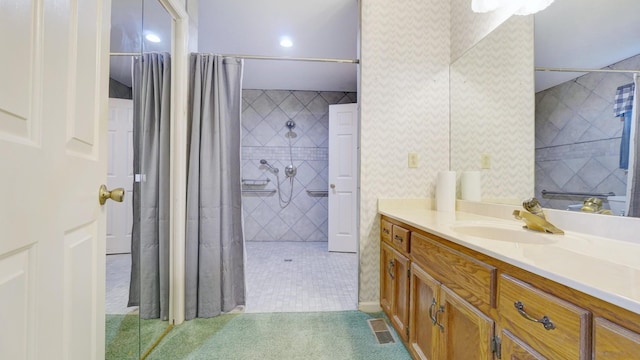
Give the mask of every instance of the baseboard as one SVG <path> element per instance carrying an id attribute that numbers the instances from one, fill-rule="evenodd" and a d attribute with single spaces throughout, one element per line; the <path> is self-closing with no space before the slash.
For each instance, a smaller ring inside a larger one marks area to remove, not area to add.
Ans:
<path id="1" fill-rule="evenodd" d="M 358 305 L 358 310 L 367 313 L 373 313 L 382 311 L 382 309 L 379 304 L 378 302 L 359 302 Z"/>

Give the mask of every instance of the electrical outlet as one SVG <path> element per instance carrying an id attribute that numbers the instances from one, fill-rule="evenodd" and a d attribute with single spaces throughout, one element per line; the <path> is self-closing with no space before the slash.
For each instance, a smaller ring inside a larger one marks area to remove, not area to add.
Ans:
<path id="1" fill-rule="evenodd" d="M 411 168 L 417 168 L 418 166 L 418 154 L 416 153 L 409 153 L 408 156 L 408 167 Z"/>
<path id="2" fill-rule="evenodd" d="M 481 168 L 484 169 L 490 169 L 491 167 L 491 158 L 489 154 L 485 153 L 484 153 L 482 154 L 481 155 Z"/>

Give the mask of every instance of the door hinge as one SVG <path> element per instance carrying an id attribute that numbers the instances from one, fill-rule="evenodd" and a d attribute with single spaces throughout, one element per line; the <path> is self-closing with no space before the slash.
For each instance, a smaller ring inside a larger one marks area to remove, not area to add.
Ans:
<path id="1" fill-rule="evenodd" d="M 491 342 L 491 347 L 492 351 L 497 359 L 501 359 L 501 340 L 499 336 L 496 335 L 492 337 Z"/>
<path id="2" fill-rule="evenodd" d="M 409 326 L 406 326 L 405 329 L 406 336 L 409 337 Z"/>
<path id="3" fill-rule="evenodd" d="M 410 278 L 411 270 L 409 267 L 407 270 L 407 278 Z"/>

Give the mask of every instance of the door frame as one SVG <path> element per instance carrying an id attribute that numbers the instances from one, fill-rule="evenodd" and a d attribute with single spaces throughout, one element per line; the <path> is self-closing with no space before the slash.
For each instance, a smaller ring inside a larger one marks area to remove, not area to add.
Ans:
<path id="1" fill-rule="evenodd" d="M 158 0 L 172 18 L 171 77 L 171 85 L 170 170 L 170 232 L 169 236 L 170 242 L 170 270 L 170 298 L 169 321 L 176 325 L 184 322 L 184 298 L 185 250 L 186 206 L 187 135 L 187 104 L 189 23 L 189 18 L 186 8 L 186 1 L 172 0 Z"/>

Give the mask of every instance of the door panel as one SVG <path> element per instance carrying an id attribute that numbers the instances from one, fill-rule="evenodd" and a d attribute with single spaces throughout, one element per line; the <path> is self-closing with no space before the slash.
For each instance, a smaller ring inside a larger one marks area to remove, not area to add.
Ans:
<path id="1" fill-rule="evenodd" d="M 494 321 L 485 315 L 445 286 L 441 286 L 441 304 L 443 308 L 438 314 L 438 320 L 442 325 L 444 330 L 440 337 L 440 348 L 443 359 L 462 360 L 478 359 L 479 360 L 493 360 L 493 355 L 491 348 L 491 339 L 494 333 Z"/>
<path id="2" fill-rule="evenodd" d="M 125 189 L 125 197 L 122 204 L 111 202 L 107 203 L 107 235 L 106 245 L 108 254 L 131 253 L 131 235 L 133 218 L 132 193 L 134 177 L 133 170 L 133 100 L 109 98 L 109 125 L 107 187 L 111 189 L 120 187 Z"/>
<path id="3" fill-rule="evenodd" d="M 2 65 L 0 69 L 0 114 L 0 139 L 21 143 L 34 143 L 38 140 L 36 136 L 39 119 L 35 117 L 40 96 L 32 85 L 37 85 L 38 75 L 36 71 L 40 59 L 34 56 L 41 42 L 37 29 L 42 20 L 37 11 L 38 4 L 34 1 L 15 0 L 0 1 L 0 43 L 3 49 L 10 49 L 11 54 L 3 52 Z"/>
<path id="4" fill-rule="evenodd" d="M 518 360 L 545 360 L 547 359 L 533 349 L 507 330 L 503 329 L 501 339 L 501 355 L 503 359 Z"/>
<path id="5" fill-rule="evenodd" d="M 328 247 L 329 251 L 344 252 L 357 252 L 357 215 L 358 211 L 357 202 L 358 170 L 357 145 L 358 127 L 357 104 L 341 104 L 339 105 L 330 105 L 329 126 L 329 192 Z"/>
<path id="6" fill-rule="evenodd" d="M 432 318 L 437 310 L 440 300 L 438 291 L 440 284 L 417 265 L 414 262 L 411 266 L 410 315 L 409 313 L 410 329 L 409 345 L 411 352 L 415 358 L 423 360 L 433 360 L 437 359 L 437 339 L 439 335 L 439 327 L 433 323 Z"/>
<path id="7" fill-rule="evenodd" d="M 388 317 L 392 317 L 391 313 L 393 304 L 394 278 L 395 277 L 393 268 L 394 264 L 394 256 L 392 248 L 387 244 L 381 242 L 380 265 L 380 274 L 381 284 L 380 303 L 383 310 L 384 310 Z"/>
<path id="8" fill-rule="evenodd" d="M 394 284 L 394 300 L 392 308 L 392 314 L 391 321 L 398 331 L 399 335 L 404 341 L 408 341 L 409 309 L 409 269 L 410 263 L 408 259 L 397 251 L 393 250 L 394 254 L 394 270 L 396 278 Z"/>
<path id="9" fill-rule="evenodd" d="M 11 324 L 11 332 L 7 335 L 0 331 L 0 359 L 101 359 L 104 355 L 104 248 L 105 215 L 97 200 L 98 186 L 106 181 L 106 97 L 110 1 L 63 2 L 10 0 L 0 2 L 0 43 L 5 50 L 0 68 L 0 129 L 0 173 L 12 175 L 0 177 L 0 187 L 7 189 L 0 215 L 0 226 L 3 230 L 3 239 L 0 243 L 0 299 L 2 319 Z"/>

